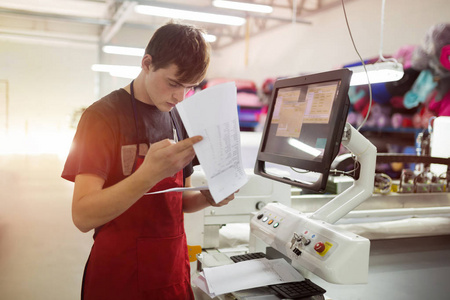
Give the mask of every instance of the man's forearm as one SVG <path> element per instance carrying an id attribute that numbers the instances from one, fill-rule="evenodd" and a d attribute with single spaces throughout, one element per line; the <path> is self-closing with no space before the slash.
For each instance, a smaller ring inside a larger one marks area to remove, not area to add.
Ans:
<path id="1" fill-rule="evenodd" d="M 184 192 L 183 193 L 183 211 L 186 213 L 192 213 L 198 211 L 207 207 L 211 205 L 210 204 L 202 193 L 198 191 L 186 191 Z"/>
<path id="2" fill-rule="evenodd" d="M 101 226 L 119 216 L 135 203 L 139 199 L 154 185 L 150 180 L 143 180 L 138 171 L 137 172 L 118 183 L 105 189 L 102 188 L 104 180 L 94 175 L 84 174 L 78 175 L 75 181 L 75 189 L 73 198 L 72 211 L 73 222 L 82 232 L 86 232 L 97 227 Z"/>

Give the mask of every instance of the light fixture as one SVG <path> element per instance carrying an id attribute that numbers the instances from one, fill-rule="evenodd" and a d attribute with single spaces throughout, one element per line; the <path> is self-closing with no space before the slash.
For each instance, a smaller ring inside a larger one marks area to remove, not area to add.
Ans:
<path id="1" fill-rule="evenodd" d="M 362 65 L 348 68 L 353 71 L 350 85 L 356 85 L 369 84 L 370 102 L 372 101 L 372 93 L 370 84 L 375 83 L 397 81 L 401 79 L 404 76 L 403 65 L 393 58 L 386 59 L 383 55 L 383 42 L 384 22 L 385 0 L 382 0 L 381 16 L 380 44 L 378 61 L 373 64 L 364 64 L 364 62 L 356 49 L 350 30 L 349 33 L 356 51 L 361 60 Z M 348 22 L 344 6 L 344 12 L 348 28 Z M 369 114 L 366 114 L 366 120 Z"/>
<path id="2" fill-rule="evenodd" d="M 217 39 L 218 38 L 214 35 L 210 34 L 203 34 L 204 37 L 207 42 L 212 43 L 216 41 Z"/>
<path id="3" fill-rule="evenodd" d="M 110 74 L 111 76 L 123 78 L 132 79 L 136 78 L 139 74 L 141 70 L 141 68 L 136 66 L 114 65 L 100 64 L 95 64 L 91 66 L 91 70 L 98 72 L 105 72 Z"/>
<path id="4" fill-rule="evenodd" d="M 135 12 L 142 14 L 156 16 L 165 17 L 173 19 L 180 19 L 187 20 L 220 24 L 236 26 L 240 26 L 246 23 L 246 19 L 245 18 L 227 15 L 208 13 L 185 10 L 167 8 L 163 7 L 152 6 L 142 5 L 135 5 Z"/>
<path id="5" fill-rule="evenodd" d="M 212 3 L 215 7 L 231 9 L 247 11 L 251 12 L 264 13 L 271 13 L 273 12 L 273 8 L 271 6 L 265 5 L 248 3 L 231 1 L 215 0 Z"/>
<path id="6" fill-rule="evenodd" d="M 369 64 L 365 65 L 366 71 L 363 65 L 348 68 L 353 71 L 351 79 L 350 84 L 352 86 L 368 84 L 368 79 L 371 84 L 383 82 L 387 82 L 396 81 L 400 80 L 404 74 L 403 67 L 401 63 L 390 61 L 384 61 L 380 62 L 377 62 L 373 64 Z"/>
<path id="7" fill-rule="evenodd" d="M 144 56 L 145 50 L 146 49 L 140 48 L 127 47 L 119 46 L 115 46 L 107 45 L 102 47 L 103 52 L 111 54 L 127 55 L 132 56 L 140 56 L 140 57 Z"/>
<path id="8" fill-rule="evenodd" d="M 102 47 L 102 51 L 109 54 L 125 55 L 143 57 L 145 53 L 145 49 L 143 48 L 126 47 L 122 46 L 121 46 L 106 45 Z M 217 39 L 215 35 L 207 34 L 203 34 L 204 37 L 207 42 L 212 43 L 216 41 Z"/>

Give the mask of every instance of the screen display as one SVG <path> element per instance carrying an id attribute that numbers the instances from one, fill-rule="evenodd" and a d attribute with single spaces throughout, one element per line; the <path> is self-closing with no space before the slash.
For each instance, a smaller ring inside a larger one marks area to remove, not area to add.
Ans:
<path id="1" fill-rule="evenodd" d="M 267 123 L 267 133 L 262 152 L 269 153 L 294 158 L 320 162 L 322 161 L 327 142 L 331 128 L 330 117 L 334 102 L 338 95 L 340 81 L 328 81 L 328 82 L 280 88 L 276 90 L 275 101 L 272 114 L 270 119 Z"/>
<path id="2" fill-rule="evenodd" d="M 347 68 L 325 72 L 281 79 L 277 80 L 274 85 L 260 146 L 255 166 L 255 173 L 265 177 L 299 187 L 321 192 L 325 191 L 332 162 L 339 152 L 349 106 L 348 91 L 351 73 Z"/>

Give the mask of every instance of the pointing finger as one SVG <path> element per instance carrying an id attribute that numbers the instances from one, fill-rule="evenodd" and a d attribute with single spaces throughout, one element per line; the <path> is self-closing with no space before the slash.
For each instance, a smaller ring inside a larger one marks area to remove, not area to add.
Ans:
<path id="1" fill-rule="evenodd" d="M 195 137 L 188 138 L 181 141 L 175 144 L 174 147 L 176 147 L 178 151 L 183 151 L 187 149 L 192 147 L 195 144 L 203 140 L 203 137 L 199 136 L 193 136 Z"/>

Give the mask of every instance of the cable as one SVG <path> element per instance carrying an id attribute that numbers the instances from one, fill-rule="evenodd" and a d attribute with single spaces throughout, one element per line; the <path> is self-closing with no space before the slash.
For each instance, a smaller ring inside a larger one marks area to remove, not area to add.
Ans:
<path id="1" fill-rule="evenodd" d="M 354 169 L 347 171 L 337 170 L 339 169 L 330 170 L 330 174 L 335 176 L 340 175 L 348 176 L 354 178 L 356 178 L 356 173 L 360 167 L 360 164 L 355 158 Z"/>
<path id="2" fill-rule="evenodd" d="M 336 176 L 341 175 L 348 176 L 354 178 L 355 178 L 355 173 L 359 168 L 359 164 L 358 162 L 355 169 L 347 171 L 337 170 L 339 169 L 334 169 L 329 171 L 329 175 L 333 175 Z M 296 168 L 291 167 L 291 169 L 295 172 L 300 174 L 304 174 L 311 173 L 311 171 L 301 171 L 294 169 Z"/>
<path id="3" fill-rule="evenodd" d="M 367 79 L 369 91 L 369 107 L 366 115 L 362 123 L 358 126 L 357 130 L 359 131 L 365 123 L 366 123 L 370 113 L 372 106 L 372 89 L 367 70 L 366 66 L 355 44 L 351 31 L 348 20 L 344 3 L 344 0 L 341 0 L 342 5 L 345 19 L 348 31 L 355 51 L 357 54 L 363 66 Z"/>
<path id="4" fill-rule="evenodd" d="M 379 60 L 384 61 L 385 61 L 385 59 L 382 52 L 383 46 L 384 25 L 384 16 L 385 4 L 385 0 L 382 0 L 381 16 L 381 20 L 380 25 L 381 23 L 380 34 L 380 41 L 379 56 Z"/>

